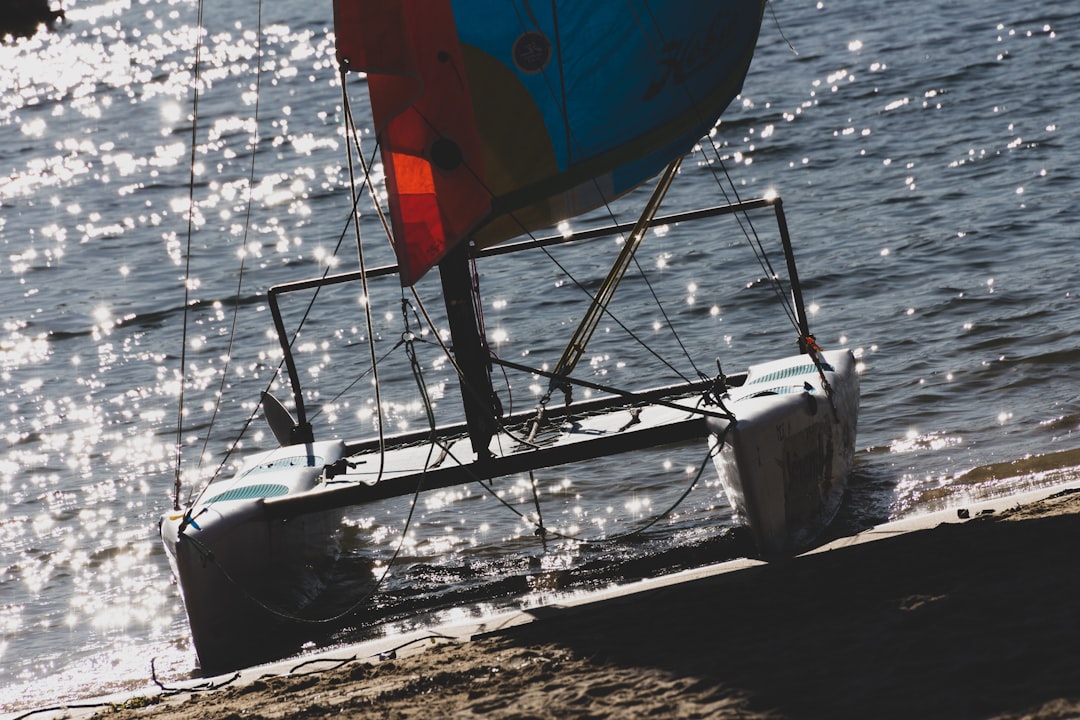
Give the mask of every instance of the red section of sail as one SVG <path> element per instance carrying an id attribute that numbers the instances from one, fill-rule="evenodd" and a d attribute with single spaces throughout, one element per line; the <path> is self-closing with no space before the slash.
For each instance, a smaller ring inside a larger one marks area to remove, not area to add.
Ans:
<path id="1" fill-rule="evenodd" d="M 489 212 L 490 198 L 484 179 L 482 152 L 450 0 L 334 0 L 338 60 L 346 69 L 367 72 L 372 109 L 383 161 L 390 200 L 395 245 L 404 286 L 414 284 L 453 247 L 464 239 Z"/>

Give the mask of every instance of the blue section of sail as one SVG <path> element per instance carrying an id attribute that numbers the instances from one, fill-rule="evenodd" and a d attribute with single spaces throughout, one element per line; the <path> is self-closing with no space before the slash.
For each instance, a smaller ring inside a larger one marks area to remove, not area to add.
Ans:
<path id="1" fill-rule="evenodd" d="M 618 195 L 651 176 L 673 158 L 686 152 L 714 123 L 722 110 L 739 91 L 755 45 L 763 6 L 762 0 L 677 0 L 659 3 L 636 0 L 568 0 L 538 3 L 515 0 L 457 0 L 452 4 L 460 40 L 505 64 L 525 87 L 542 119 L 559 172 L 620 148 L 632 148 L 626 163 L 613 163 L 610 189 Z M 485 103 L 482 86 L 471 88 L 476 103 Z"/>

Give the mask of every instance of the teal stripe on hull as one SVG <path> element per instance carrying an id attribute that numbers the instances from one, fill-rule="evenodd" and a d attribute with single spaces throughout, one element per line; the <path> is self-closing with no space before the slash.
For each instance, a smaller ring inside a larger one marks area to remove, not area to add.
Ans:
<path id="1" fill-rule="evenodd" d="M 275 497 L 287 494 L 290 488 L 281 484 L 267 483 L 262 483 L 233 489 L 214 496 L 203 504 L 207 505 L 218 502 L 255 499 Z"/>
<path id="2" fill-rule="evenodd" d="M 813 364 L 807 364 L 776 371 L 753 379 L 747 384 L 761 384 L 784 380 L 805 375 L 813 375 L 818 372 L 818 368 Z M 821 366 L 824 371 L 833 372 L 834 368 L 826 363 Z"/>

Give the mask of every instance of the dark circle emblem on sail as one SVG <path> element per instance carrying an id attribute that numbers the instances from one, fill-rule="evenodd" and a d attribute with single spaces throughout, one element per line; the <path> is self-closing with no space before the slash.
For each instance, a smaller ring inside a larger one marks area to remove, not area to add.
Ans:
<path id="1" fill-rule="evenodd" d="M 527 31 L 518 37 L 514 42 L 512 54 L 516 68 L 525 74 L 535 74 L 541 72 L 550 60 L 552 53 L 552 46 L 546 35 L 537 31 Z"/>
<path id="2" fill-rule="evenodd" d="M 432 145 L 430 149 L 430 157 L 435 166 L 439 169 L 448 172 L 455 170 L 460 166 L 463 160 L 463 154 L 460 146 L 454 141 L 444 137 L 436 140 Z"/>

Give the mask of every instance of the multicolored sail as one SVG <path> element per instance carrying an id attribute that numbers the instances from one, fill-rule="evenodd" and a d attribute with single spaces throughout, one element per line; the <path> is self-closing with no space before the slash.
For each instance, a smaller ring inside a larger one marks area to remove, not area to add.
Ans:
<path id="1" fill-rule="evenodd" d="M 740 90 L 756 44 L 765 0 L 550 0 L 334 0 L 338 60 L 347 69 L 366 72 L 388 186 L 395 243 L 404 284 L 414 283 L 460 241 L 472 237 L 483 247 L 548 226 L 611 201 L 658 173 L 668 162 L 688 151 L 710 128 Z"/>

